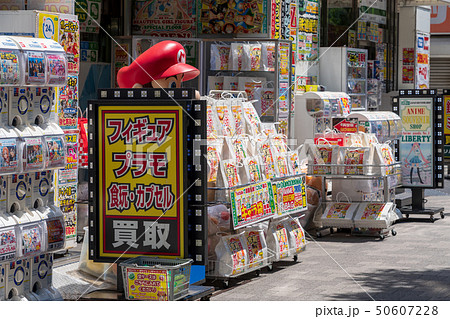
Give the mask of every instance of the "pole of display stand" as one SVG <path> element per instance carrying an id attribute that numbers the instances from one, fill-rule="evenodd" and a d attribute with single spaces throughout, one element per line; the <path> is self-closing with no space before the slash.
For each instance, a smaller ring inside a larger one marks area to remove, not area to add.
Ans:
<path id="1" fill-rule="evenodd" d="M 440 214 L 441 218 L 444 219 L 444 208 L 442 207 L 437 208 L 433 207 L 425 208 L 426 199 L 425 198 L 425 188 L 411 188 L 412 194 L 412 205 L 410 206 L 400 208 L 400 210 L 408 219 L 412 215 L 430 215 L 430 221 L 433 222 L 435 221 L 434 214 Z"/>

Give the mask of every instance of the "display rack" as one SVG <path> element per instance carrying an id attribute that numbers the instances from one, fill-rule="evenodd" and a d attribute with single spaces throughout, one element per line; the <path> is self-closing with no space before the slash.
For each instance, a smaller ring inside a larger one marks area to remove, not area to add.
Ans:
<path id="1" fill-rule="evenodd" d="M 332 228 L 350 229 L 354 235 L 364 235 L 380 237 L 380 239 L 384 239 L 389 232 L 395 237 L 397 233 L 393 225 L 398 216 L 392 212 L 396 209 L 395 200 L 395 189 L 401 186 L 401 171 L 400 162 L 387 165 L 343 164 L 308 164 L 308 166 L 318 167 L 322 169 L 332 170 L 339 169 L 351 169 L 357 167 L 357 169 L 378 171 L 383 169 L 389 172 L 385 174 L 366 172 L 366 174 L 314 174 L 323 178 L 322 189 L 323 194 L 327 194 L 322 202 L 317 208 L 315 222 L 321 227 L 317 232 L 317 237 L 321 237 L 324 229 L 329 229 L 333 232 Z M 382 192 L 379 197 L 368 200 L 352 200 L 344 193 L 342 193 L 346 198 L 348 204 L 353 205 L 352 213 L 347 216 L 348 207 L 344 213 L 333 218 L 328 218 L 323 223 L 323 215 L 331 203 L 341 203 L 339 199 L 340 193 L 335 192 L 330 196 L 327 192 L 327 181 L 330 181 L 332 190 L 333 181 L 337 180 L 368 181 L 377 181 L 382 183 Z M 377 215 L 375 217 L 367 216 L 365 222 L 361 222 L 361 219 L 356 219 L 357 213 L 366 205 L 377 204 L 377 207 L 385 208 L 379 204 L 389 204 L 391 208 L 387 215 L 383 216 Z"/>
<path id="2" fill-rule="evenodd" d="M 267 247 L 267 256 L 264 258 L 237 268 L 232 265 L 216 260 L 210 257 L 208 260 L 208 269 L 206 274 L 207 278 L 222 281 L 225 288 L 227 288 L 231 279 L 235 279 L 245 274 L 254 273 L 259 277 L 260 270 L 267 267 L 269 271 L 273 269 L 273 263 L 290 258 L 295 262 L 298 260 L 298 254 L 305 250 L 305 245 L 299 248 L 290 246 L 285 252 L 285 256 L 278 258 L 276 252 Z M 265 221 L 273 221 L 287 217 L 292 218 L 301 218 L 305 215 L 300 214 L 308 209 L 306 204 L 292 213 L 286 213 L 280 210 L 276 200 L 275 199 L 276 211 L 267 216 L 256 219 L 241 226 L 237 226 L 233 224 L 233 218 L 230 218 L 230 231 L 235 234 L 240 231 L 245 230 L 247 226 L 254 226 Z M 232 187 L 210 187 L 207 189 L 222 192 L 216 196 L 222 199 L 207 202 L 209 206 L 220 204 L 227 206 L 229 208 L 233 205 L 229 200 L 233 191 L 254 185 L 256 183 L 251 183 Z M 294 178 L 302 178 L 304 182 L 306 174 L 299 174 L 280 178 L 274 178 L 268 181 L 262 181 L 271 183 L 271 188 L 276 192 L 276 187 L 273 183 L 284 181 Z M 231 270 L 233 274 L 225 275 L 217 274 L 220 267 Z M 306 192 L 303 199 L 306 201 Z"/>
<path id="3" fill-rule="evenodd" d="M 289 135 L 287 128 L 291 126 L 290 122 L 291 106 L 291 77 L 292 46 L 291 41 L 275 39 L 249 39 L 243 38 L 225 39 L 219 41 L 211 39 L 203 39 L 203 56 L 202 75 L 203 77 L 201 91 L 206 92 L 218 89 L 231 90 L 235 90 L 239 87 L 238 78 L 248 77 L 262 80 L 262 88 L 251 88 L 249 87 L 245 89 L 249 95 L 250 99 L 258 100 L 263 104 L 262 100 L 267 101 L 266 105 L 262 105 L 256 108 L 263 122 L 276 122 L 283 121 L 282 126 L 286 126 L 286 135 Z M 268 70 L 264 70 L 263 65 L 263 57 L 261 51 L 255 59 L 260 66 L 253 70 L 247 70 L 244 68 L 233 68 L 230 60 L 228 60 L 228 54 L 225 54 L 228 62 L 223 64 L 222 67 L 211 67 L 212 51 L 212 46 L 215 45 L 229 47 L 233 44 L 274 44 L 273 61 Z M 231 77 L 236 79 L 229 87 L 225 87 L 225 82 L 217 83 L 214 88 L 208 82 L 209 77 Z"/>

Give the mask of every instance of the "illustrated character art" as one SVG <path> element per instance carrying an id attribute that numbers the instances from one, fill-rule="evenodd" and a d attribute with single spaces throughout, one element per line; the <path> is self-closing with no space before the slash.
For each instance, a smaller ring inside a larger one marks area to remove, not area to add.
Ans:
<path id="1" fill-rule="evenodd" d="M 120 88 L 141 88 L 145 87 L 154 88 L 180 88 L 183 81 L 188 81 L 197 77 L 201 73 L 198 69 L 190 65 L 186 64 L 186 53 L 183 47 L 180 43 L 171 40 L 167 40 L 158 43 L 151 47 L 138 57 L 131 64 L 120 69 L 117 75 L 117 81 Z M 196 98 L 200 98 L 198 91 Z"/>
<path id="2" fill-rule="evenodd" d="M 413 171 L 415 167 L 416 169 L 419 180 L 421 184 L 424 184 L 420 174 L 420 168 L 424 168 L 431 164 L 430 163 L 425 157 L 424 157 L 420 148 L 420 144 L 416 142 L 417 143 L 413 143 L 412 147 L 408 155 L 405 159 L 405 167 L 407 168 L 411 167 L 410 174 L 410 182 L 412 185 Z M 411 158 L 409 157 L 412 156 Z"/>

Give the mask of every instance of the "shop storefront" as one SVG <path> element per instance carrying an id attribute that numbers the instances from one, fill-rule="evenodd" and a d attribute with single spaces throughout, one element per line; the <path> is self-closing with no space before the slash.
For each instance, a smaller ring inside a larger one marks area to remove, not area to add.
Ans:
<path id="1" fill-rule="evenodd" d="M 243 275 L 275 267 L 279 261 L 298 262 L 307 246 L 307 235 L 317 238 L 341 229 L 379 239 L 396 240 L 395 221 L 409 214 L 442 214 L 441 208 L 427 210 L 415 201 L 409 211 L 396 209 L 396 194 L 401 186 L 411 188 L 419 199 L 425 188 L 443 188 L 444 106 L 449 101 L 430 88 L 429 69 L 430 31 L 423 22 L 431 17 L 429 8 L 403 7 L 399 1 L 369 0 L 227 1 L 219 3 L 204 0 L 148 1 L 122 1 L 116 6 L 110 0 L 28 2 L 26 12 L 23 2 L 0 10 L 0 96 L 4 150 L 19 155 L 0 175 L 6 196 L 0 222 L 0 231 L 8 240 L 0 267 L 6 271 L 4 287 L 0 285 L 0 299 L 62 299 L 52 287 L 51 272 L 54 253 L 74 248 L 86 230 L 83 246 L 83 270 L 89 272 L 96 263 L 105 264 L 126 299 L 177 300 L 193 294 L 189 286 L 221 281 L 225 287 Z M 14 279 L 19 268 L 29 274 L 29 287 Z M 408 33 L 402 24 L 410 15 L 415 21 L 415 30 Z M 43 278 L 38 270 L 44 264 L 48 270 Z M 33 21 L 23 26 L 21 20 Z"/>

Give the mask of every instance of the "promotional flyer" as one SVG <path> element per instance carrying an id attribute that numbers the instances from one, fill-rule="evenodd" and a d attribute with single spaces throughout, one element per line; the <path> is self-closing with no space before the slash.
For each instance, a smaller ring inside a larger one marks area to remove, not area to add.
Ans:
<path id="1" fill-rule="evenodd" d="M 274 182 L 273 185 L 274 193 L 274 197 L 278 215 L 282 215 L 286 214 L 297 213 L 307 208 L 304 177 L 294 177 L 282 181 Z"/>
<path id="2" fill-rule="evenodd" d="M 135 257 L 141 255 L 146 255 L 183 258 L 185 253 L 185 205 L 182 196 L 184 189 L 184 132 L 183 109 L 178 106 L 157 105 L 123 107 L 111 106 L 98 106 L 98 133 L 99 169 L 98 173 L 99 211 L 99 257 Z"/>
<path id="3" fill-rule="evenodd" d="M 146 300 L 165 301 L 169 300 L 168 277 L 168 270 L 154 269 L 130 268 L 126 268 L 127 287 L 126 288 L 130 299 Z"/>
<path id="4" fill-rule="evenodd" d="M 273 190 L 271 182 L 265 181 L 245 187 L 234 190 L 231 193 L 231 210 L 233 221 L 233 228 L 237 229 L 268 218 L 273 216 L 275 213 L 275 208 Z"/>
<path id="5" fill-rule="evenodd" d="M 429 97 L 415 97 L 413 98 L 403 97 L 399 99 L 399 114 L 401 118 L 403 131 L 400 142 L 400 155 L 399 159 L 402 165 L 402 184 L 406 187 L 433 187 L 434 182 L 433 177 L 433 170 L 434 152 L 433 147 L 434 143 L 433 120 L 433 98 Z"/>
<path id="6" fill-rule="evenodd" d="M 418 31 L 416 38 L 416 56 L 415 79 L 415 89 L 429 89 L 429 81 L 430 69 L 429 60 L 430 48 L 429 50 L 430 44 L 430 35 L 425 33 L 419 33 Z"/>

